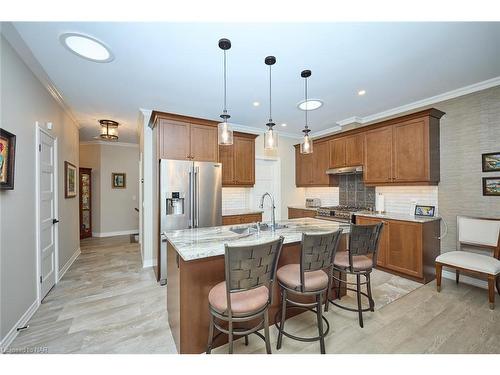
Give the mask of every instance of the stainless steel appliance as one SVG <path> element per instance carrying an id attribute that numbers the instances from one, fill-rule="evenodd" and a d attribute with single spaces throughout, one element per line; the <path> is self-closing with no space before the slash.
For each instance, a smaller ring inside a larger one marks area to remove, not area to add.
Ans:
<path id="1" fill-rule="evenodd" d="M 321 205 L 321 202 L 319 198 L 306 198 L 305 205 L 307 207 L 313 208 L 322 206 Z"/>
<path id="2" fill-rule="evenodd" d="M 335 175 L 342 174 L 362 174 L 363 172 L 363 167 L 361 166 L 354 166 L 350 167 L 334 168 L 326 170 L 326 173 Z"/>
<path id="3" fill-rule="evenodd" d="M 161 159 L 160 164 L 160 233 L 171 230 L 175 230 L 201 227 L 218 226 L 222 224 L 222 168 L 221 163 L 172 160 Z M 167 257 L 166 240 L 164 235 L 161 235 L 160 256 L 158 260 L 159 278 L 162 285 L 166 284 Z"/>
<path id="4" fill-rule="evenodd" d="M 354 223 L 355 214 L 356 212 L 370 210 L 369 208 L 356 206 L 339 205 L 339 206 L 320 207 L 317 212 L 318 216 L 316 217 L 320 219 L 325 219 L 335 221 L 349 223 Z"/>

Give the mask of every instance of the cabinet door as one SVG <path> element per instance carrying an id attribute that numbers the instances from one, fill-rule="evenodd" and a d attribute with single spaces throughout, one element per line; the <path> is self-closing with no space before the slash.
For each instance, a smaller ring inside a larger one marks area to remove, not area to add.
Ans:
<path id="1" fill-rule="evenodd" d="M 338 168 L 346 166 L 346 138 L 341 138 L 337 139 L 329 140 L 329 156 L 330 160 L 329 165 L 330 168 Z"/>
<path id="2" fill-rule="evenodd" d="M 255 139 L 235 137 L 233 139 L 234 145 L 234 175 L 235 183 L 239 185 L 252 186 L 255 184 Z"/>
<path id="3" fill-rule="evenodd" d="M 394 125 L 393 130 L 394 171 L 393 176 L 395 182 L 422 182 L 429 181 L 429 144 L 428 119 L 418 119 Z"/>
<path id="4" fill-rule="evenodd" d="M 190 127 L 191 150 L 190 155 L 193 161 L 209 161 L 218 162 L 218 140 L 217 127 L 195 124 L 191 124 Z"/>
<path id="5" fill-rule="evenodd" d="M 241 218 L 241 223 L 252 223 L 261 222 L 262 220 L 262 214 L 250 214 L 246 215 L 242 215 Z"/>
<path id="6" fill-rule="evenodd" d="M 233 185 L 234 183 L 234 145 L 224 145 L 219 147 L 219 162 L 222 163 L 222 186 Z"/>
<path id="7" fill-rule="evenodd" d="M 364 134 L 355 134 L 357 135 L 350 136 L 345 138 L 345 162 L 346 166 L 358 166 L 363 164 Z"/>
<path id="8" fill-rule="evenodd" d="M 190 160 L 190 124 L 178 121 L 160 119 L 158 124 L 159 138 L 159 158 L 164 159 L 169 159 Z"/>
<path id="9" fill-rule="evenodd" d="M 242 217 L 238 215 L 234 215 L 232 216 L 223 216 L 222 219 L 222 224 L 225 225 L 233 225 L 240 224 L 242 223 L 241 218 Z"/>
<path id="10" fill-rule="evenodd" d="M 311 185 L 313 178 L 313 169 L 312 171 L 313 163 L 313 159 L 312 154 L 301 154 L 299 147 L 295 147 L 296 175 L 296 186 L 306 186 Z"/>
<path id="11" fill-rule="evenodd" d="M 365 156 L 364 161 L 364 179 L 365 183 L 373 184 L 376 183 L 387 183 L 392 181 L 392 127 L 389 126 L 366 132 L 365 137 L 365 143 L 364 152 Z"/>
<path id="12" fill-rule="evenodd" d="M 420 224 L 416 223 L 391 220 L 389 222 L 388 240 L 389 244 L 388 251 L 386 255 L 386 262 L 385 267 L 408 275 L 418 277 L 422 277 L 422 228 Z"/>
<path id="13" fill-rule="evenodd" d="M 326 171 L 329 167 L 329 146 L 328 142 L 319 142 L 314 145 L 313 160 L 313 185 L 322 185 L 329 186 L 329 175 L 326 174 Z"/>
<path id="14" fill-rule="evenodd" d="M 380 236 L 378 249 L 377 254 L 377 265 L 384 267 L 386 264 L 387 254 L 389 250 L 389 224 L 387 221 L 379 219 L 363 217 L 356 216 L 356 224 L 367 225 L 372 225 L 380 223 L 382 221 L 384 225 Z"/>

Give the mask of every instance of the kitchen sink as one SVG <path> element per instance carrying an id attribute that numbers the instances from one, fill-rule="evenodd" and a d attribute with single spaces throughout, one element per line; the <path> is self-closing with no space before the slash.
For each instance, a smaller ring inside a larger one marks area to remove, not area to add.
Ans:
<path id="1" fill-rule="evenodd" d="M 229 230 L 234 233 L 239 234 L 250 234 L 257 231 L 256 230 L 256 229 L 257 228 L 248 226 L 249 227 L 230 227 Z"/>
<path id="2" fill-rule="evenodd" d="M 251 234 L 257 232 L 257 229 L 255 223 L 254 225 L 244 226 L 230 227 L 229 230 L 234 233 L 239 234 Z M 259 226 L 260 231 L 268 231 L 272 230 L 272 226 L 266 223 L 260 223 Z M 285 229 L 283 228 L 288 228 L 288 226 L 284 224 L 276 224 L 276 230 Z"/>

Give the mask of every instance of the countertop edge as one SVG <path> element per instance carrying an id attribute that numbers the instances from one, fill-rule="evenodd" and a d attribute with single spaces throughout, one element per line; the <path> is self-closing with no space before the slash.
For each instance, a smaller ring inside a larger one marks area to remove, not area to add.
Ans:
<path id="1" fill-rule="evenodd" d="M 422 223 L 425 223 L 434 221 L 441 220 L 441 216 L 429 217 L 418 217 L 410 215 L 398 213 L 393 213 L 389 212 L 385 213 L 365 212 L 357 212 L 353 215 L 358 216 L 383 219 L 402 221 Z"/>

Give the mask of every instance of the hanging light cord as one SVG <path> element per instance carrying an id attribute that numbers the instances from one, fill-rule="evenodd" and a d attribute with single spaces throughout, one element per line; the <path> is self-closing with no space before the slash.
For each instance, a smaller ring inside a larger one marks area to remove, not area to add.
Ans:
<path id="1" fill-rule="evenodd" d="M 226 87 L 226 50 L 223 51 L 223 56 L 224 76 L 224 106 L 223 113 L 225 114 L 227 113 L 226 100 L 226 95 L 227 97 L 226 90 L 227 90 Z M 227 120 L 228 119 L 224 119 L 225 123 Z"/>
<path id="2" fill-rule="evenodd" d="M 307 102 L 308 96 L 308 84 L 307 82 L 308 80 L 306 76 L 305 81 L 305 108 L 306 106 L 305 113 L 305 129 L 308 129 L 308 100 Z"/>
<path id="3" fill-rule="evenodd" d="M 272 69 L 272 65 L 269 65 L 269 123 L 272 123 L 272 91 L 271 93 L 272 87 L 272 72 L 271 74 Z"/>

